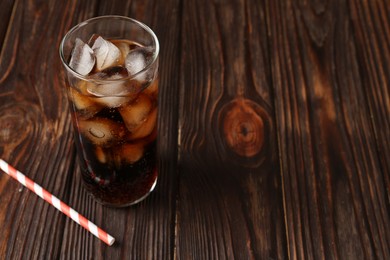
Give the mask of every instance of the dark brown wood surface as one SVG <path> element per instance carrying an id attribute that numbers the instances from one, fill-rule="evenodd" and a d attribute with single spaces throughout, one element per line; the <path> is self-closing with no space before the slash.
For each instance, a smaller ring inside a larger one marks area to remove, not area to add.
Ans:
<path id="1" fill-rule="evenodd" d="M 0 4 L 0 156 L 45 188 L 114 236 L 117 242 L 110 248 L 5 174 L 0 173 L 0 259 L 390 259 L 390 6 L 388 0 L 272 0 L 126 1 L 41 1 L 3 0 Z M 154 192 L 140 204 L 124 209 L 107 208 L 95 203 L 81 186 L 71 123 L 64 87 L 65 78 L 58 52 L 60 40 L 71 27 L 88 18 L 108 14 L 124 15 L 135 18 L 147 24 L 156 32 L 161 44 L 160 68 L 159 135 L 160 159 L 158 184 Z"/>

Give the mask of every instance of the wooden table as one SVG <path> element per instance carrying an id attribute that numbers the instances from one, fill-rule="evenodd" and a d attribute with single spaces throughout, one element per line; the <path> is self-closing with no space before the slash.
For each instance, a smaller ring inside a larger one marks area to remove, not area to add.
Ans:
<path id="1" fill-rule="evenodd" d="M 167 0 L 105 1 L 27 1 L 8 0 L 0 2 L 0 156 L 114 236 L 117 241 L 112 247 L 108 247 L 86 231 L 5 174 L 0 174 L 0 259 L 390 259 L 390 6 L 388 0 L 332 0 L 328 1 L 290 0 L 240 1 L 236 0 L 192 1 Z M 72 26 L 92 16 L 115 14 L 133 17 L 149 25 L 161 40 L 159 141 L 160 151 L 159 182 L 154 192 L 140 204 L 126 209 L 107 208 L 95 203 L 86 193 L 80 183 L 79 172 L 67 99 L 64 92 L 64 73 L 58 54 L 58 47 L 62 37 Z"/>

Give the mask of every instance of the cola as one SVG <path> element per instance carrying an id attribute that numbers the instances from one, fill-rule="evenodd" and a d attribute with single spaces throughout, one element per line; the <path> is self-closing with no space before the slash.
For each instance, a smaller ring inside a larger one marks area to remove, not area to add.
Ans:
<path id="1" fill-rule="evenodd" d="M 86 188 L 99 203 L 112 206 L 127 206 L 138 202 L 148 195 L 154 188 L 157 178 L 156 138 L 157 134 L 158 94 L 158 82 L 157 77 L 158 63 L 153 49 L 136 42 L 125 39 L 106 39 L 98 35 L 92 35 L 87 42 L 77 38 L 74 45 L 68 64 L 73 73 L 78 73 L 77 77 L 68 76 L 68 94 L 75 134 L 75 140 L 81 164 L 82 178 Z"/>

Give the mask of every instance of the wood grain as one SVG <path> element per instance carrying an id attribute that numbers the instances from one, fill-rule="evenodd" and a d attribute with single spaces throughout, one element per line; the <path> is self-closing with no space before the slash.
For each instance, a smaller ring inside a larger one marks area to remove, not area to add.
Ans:
<path id="1" fill-rule="evenodd" d="M 71 145 L 72 135 L 69 116 L 61 111 L 67 111 L 67 101 L 63 94 L 60 84 L 62 80 L 59 76 L 60 63 L 52 63 L 58 58 L 58 53 L 44 51 L 52 46 L 58 46 L 60 39 L 57 29 L 64 26 L 50 10 L 57 9 L 65 9 L 66 5 L 59 3 L 27 4 L 20 1 L 15 1 L 12 14 L 9 18 L 6 36 L 2 45 L 2 53 L 0 63 L 0 82 L 1 86 L 0 103 L 0 118 L 1 130 L 0 134 L 1 156 L 44 187 L 49 187 L 54 194 L 66 200 L 68 196 L 69 182 L 72 176 L 68 174 L 73 165 L 74 152 Z M 37 259 L 46 255 L 58 256 L 65 218 L 58 213 L 55 209 L 5 175 L 1 175 L 1 204 L 4 209 L 1 213 L 1 242 L 0 255 L 7 259 L 18 259 L 22 258 Z M 47 33 L 37 33 L 38 29 Z"/>
<path id="2" fill-rule="evenodd" d="M 6 175 L 0 173 L 0 259 L 390 259 L 390 6 L 387 0 L 301 0 L 183 1 L 177 0 L 71 1 L 5 0 L 0 5 L 0 156 L 114 236 L 117 242 L 110 248 Z M 91 17 L 108 14 L 126 15 L 137 19 L 152 27 L 160 40 L 159 141 L 159 178 L 157 188 L 147 199 L 136 206 L 124 209 L 107 208 L 95 203 L 82 188 L 67 101 L 63 90 L 65 80 L 57 49 L 63 36 L 72 26 Z"/>
<path id="3" fill-rule="evenodd" d="M 8 23 L 9 20 L 10 22 L 10 16 L 12 16 L 14 4 L 15 1 L 11 0 L 7 1 L 2 1 L 0 4 L 0 20 L 4 23 L 6 23 L 6 26 L 1 26 L 0 31 L 0 51 L 2 48 L 2 46 L 7 33 L 7 29 L 9 28 Z"/>
<path id="4" fill-rule="evenodd" d="M 274 134 L 273 109 L 270 86 L 270 73 L 267 56 L 267 46 L 262 44 L 266 35 L 266 25 L 264 19 L 264 6 L 254 2 L 216 1 L 207 5 L 205 1 L 193 2 L 185 1 L 183 7 L 183 18 L 181 78 L 179 133 L 179 188 L 177 232 L 177 255 L 179 259 L 253 259 L 282 258 L 286 257 L 286 246 L 283 215 L 281 182 L 276 159 L 276 138 Z"/>
<path id="5" fill-rule="evenodd" d="M 369 61 L 376 64 L 380 69 L 368 71 L 361 53 L 380 53 L 388 57 L 388 46 L 382 45 L 382 50 L 375 49 L 377 42 L 369 37 L 359 38 L 359 35 L 369 28 L 362 29 L 357 26 L 365 19 L 380 19 L 384 16 L 364 14 L 363 10 L 370 9 L 383 4 L 378 1 L 371 1 L 363 5 L 345 1 L 288 1 L 282 2 L 269 1 L 267 12 L 272 45 L 271 61 L 275 95 L 277 130 L 280 149 L 289 255 L 290 258 L 341 259 L 389 259 L 389 214 L 388 185 L 388 172 L 378 159 L 377 153 L 388 140 L 389 133 L 388 124 L 388 80 L 367 85 L 367 79 L 388 79 L 389 61 L 373 55 Z M 374 23 L 379 26 L 377 34 L 386 35 L 389 23 L 384 25 L 380 20 Z M 383 98 L 373 112 L 371 107 L 373 103 L 371 92 Z M 379 116 L 378 120 L 371 117 L 374 113 Z"/>

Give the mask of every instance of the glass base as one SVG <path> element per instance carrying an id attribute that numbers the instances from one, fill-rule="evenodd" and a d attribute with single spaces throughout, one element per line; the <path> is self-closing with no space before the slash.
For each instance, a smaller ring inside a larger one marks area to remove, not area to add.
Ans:
<path id="1" fill-rule="evenodd" d="M 88 192 L 92 197 L 94 201 L 104 206 L 114 208 L 122 208 L 131 206 L 136 204 L 142 201 L 148 197 L 149 195 L 154 189 L 157 183 L 157 179 L 159 178 L 156 178 L 149 191 L 144 195 L 140 198 L 136 200 L 129 203 L 121 204 L 115 204 L 104 202 L 101 201 L 94 197 L 93 194 L 92 194 Z"/>

